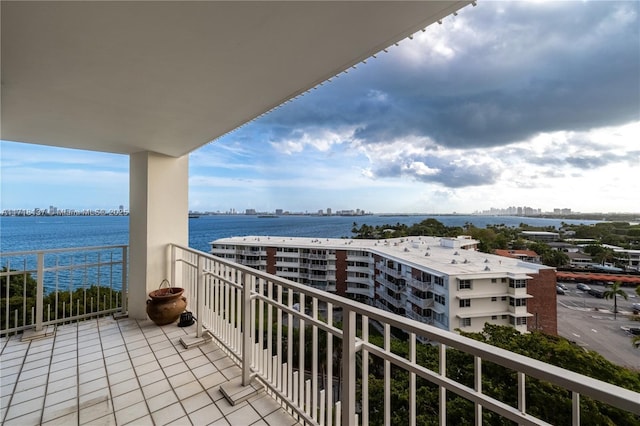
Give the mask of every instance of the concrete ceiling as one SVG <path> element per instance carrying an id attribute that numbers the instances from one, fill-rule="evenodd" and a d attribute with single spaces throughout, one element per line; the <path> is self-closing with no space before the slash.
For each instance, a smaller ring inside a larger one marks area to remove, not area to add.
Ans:
<path id="1" fill-rule="evenodd" d="M 277 2 L 153 1 L 1 1 L 1 139 L 6 140 L 126 154 L 142 151 L 151 151 L 171 156 L 182 156 L 223 135 L 387 47 L 467 5 L 470 1 L 378 1 L 330 2 L 290 1 Z"/>

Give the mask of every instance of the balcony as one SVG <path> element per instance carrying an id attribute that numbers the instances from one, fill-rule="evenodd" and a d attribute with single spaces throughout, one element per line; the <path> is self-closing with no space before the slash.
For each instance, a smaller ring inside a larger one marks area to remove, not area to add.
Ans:
<path id="1" fill-rule="evenodd" d="M 479 342 L 419 322 L 245 267 L 183 246 L 171 245 L 171 281 L 184 288 L 189 305 L 198 321 L 190 327 L 157 326 L 146 320 L 116 319 L 108 316 L 57 325 L 53 334 L 29 342 L 17 334 L 1 338 L 2 423 L 111 423 L 200 424 L 224 420 L 231 424 L 250 424 L 261 421 L 273 425 L 301 423 L 359 425 L 379 420 L 389 425 L 391 417 L 390 375 L 404 370 L 409 380 L 408 420 L 416 418 L 419 380 L 429 382 L 439 389 L 439 402 L 433 408 L 434 421 L 447 424 L 446 395 L 459 395 L 475 404 L 474 414 L 479 420 L 487 410 L 520 424 L 538 425 L 547 423 L 528 414 L 527 380 L 539 379 L 564 389 L 573 396 L 567 409 L 576 425 L 580 423 L 582 397 L 588 397 L 639 415 L 640 403 L 636 393 Z M 502 365 L 515 373 L 516 406 L 495 399 L 481 389 L 483 363 Z M 472 384 L 462 384 L 447 376 L 447 354 L 451 348 L 471 355 L 476 378 Z M 430 369 L 416 361 L 416 342 L 431 341 L 438 347 L 439 368 Z M 381 405 L 372 406 L 368 380 L 377 374 L 368 368 L 372 360 L 382 361 L 384 370 L 379 378 L 385 386 Z M 391 330 L 396 328 L 408 333 L 410 351 L 405 357 L 391 351 Z M 370 329 L 361 324 L 375 324 L 382 332 L 383 345 L 370 338 Z M 242 402 L 234 392 L 257 393 Z"/>

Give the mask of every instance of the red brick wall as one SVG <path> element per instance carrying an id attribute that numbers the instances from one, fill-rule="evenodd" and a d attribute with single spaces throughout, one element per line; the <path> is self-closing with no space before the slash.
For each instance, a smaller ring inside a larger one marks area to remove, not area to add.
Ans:
<path id="1" fill-rule="evenodd" d="M 336 250 L 336 294 L 342 296 L 346 296 L 347 282 L 347 252 L 344 250 Z"/>
<path id="2" fill-rule="evenodd" d="M 276 272 L 276 248 L 274 247 L 266 247 L 267 259 L 267 261 L 266 272 L 273 275 L 277 275 Z"/>
<path id="3" fill-rule="evenodd" d="M 556 288 L 556 271 L 552 269 L 541 269 L 538 274 L 528 274 L 534 278 L 528 281 L 527 292 L 534 297 L 527 300 L 527 310 L 534 316 L 527 319 L 527 327 L 529 331 L 539 330 L 552 335 L 557 335 L 557 311 Z"/>

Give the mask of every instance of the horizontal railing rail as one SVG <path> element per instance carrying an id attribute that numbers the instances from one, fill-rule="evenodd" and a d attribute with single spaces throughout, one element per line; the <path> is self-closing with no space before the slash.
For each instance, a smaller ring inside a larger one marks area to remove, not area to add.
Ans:
<path id="1" fill-rule="evenodd" d="M 439 424 L 447 424 L 447 397 L 453 393 L 474 404 L 475 424 L 483 424 L 483 413 L 493 412 L 518 424 L 535 425 L 549 424 L 527 412 L 528 379 L 538 379 L 571 392 L 571 424 L 580 425 L 581 398 L 586 397 L 640 416 L 640 394 L 635 392 L 413 320 L 218 258 L 183 246 L 171 245 L 174 281 L 188 289 L 189 304 L 197 310 L 197 335 L 208 332 L 221 344 L 243 370 L 243 385 L 256 379 L 302 423 L 326 425 L 342 424 L 347 425 L 378 423 L 391 424 L 391 377 L 401 371 L 408 376 L 408 423 L 415 425 L 418 406 L 418 380 L 437 386 L 439 396 L 436 413 Z M 497 399 L 483 391 L 483 368 L 487 363 L 500 365 L 514 373 L 517 402 L 512 404 Z M 450 348 L 468 355 L 474 376 L 473 383 L 460 383 L 447 375 L 447 359 Z M 438 367 L 430 368 L 417 360 L 416 347 L 422 340 L 438 347 Z M 400 330 L 408 336 L 409 352 L 405 357 L 392 351 L 392 330 Z M 384 392 L 382 405 L 370 406 L 372 395 L 368 389 L 381 379 Z M 377 339 L 371 339 L 367 325 L 382 331 L 382 345 Z M 373 360 L 383 365 L 382 371 L 370 371 Z"/>
<path id="2" fill-rule="evenodd" d="M 0 257 L 0 335 L 15 333 L 30 329 L 40 331 L 46 326 L 114 313 L 127 311 L 128 251 L 127 245 L 113 245 L 27 251 L 1 252 Z"/>

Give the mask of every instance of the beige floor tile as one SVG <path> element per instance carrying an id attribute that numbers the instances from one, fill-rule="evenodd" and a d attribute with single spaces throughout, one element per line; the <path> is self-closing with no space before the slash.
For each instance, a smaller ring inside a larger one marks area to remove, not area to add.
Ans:
<path id="1" fill-rule="evenodd" d="M 250 405 L 262 416 L 260 417 L 265 417 L 275 411 L 281 408 L 280 404 L 273 398 L 265 393 L 262 393 L 253 399 L 249 401 Z"/>
<path id="2" fill-rule="evenodd" d="M 49 370 L 49 364 L 48 364 L 41 367 L 29 370 L 23 370 L 20 374 L 20 380 L 24 380 L 36 377 L 41 375 L 45 375 L 48 374 Z"/>
<path id="3" fill-rule="evenodd" d="M 115 363 L 111 363 L 107 364 L 107 371 L 109 375 L 110 375 L 129 369 L 133 369 L 133 366 L 127 355 L 127 358 L 121 361 Z"/>
<path id="4" fill-rule="evenodd" d="M 113 413 L 108 413 L 108 414 L 104 416 L 94 420 L 90 421 L 88 425 L 93 426 L 116 426 L 117 424 L 115 417 Z M 82 425 L 87 424 L 81 422 L 80 424 Z"/>
<path id="5" fill-rule="evenodd" d="M 151 362 L 147 362 L 147 363 L 135 366 L 134 369 L 137 375 L 139 376 L 158 371 L 161 369 L 160 365 L 154 358 Z"/>
<path id="6" fill-rule="evenodd" d="M 86 383 L 100 378 L 106 377 L 106 371 L 104 367 L 105 366 L 101 366 L 85 372 L 80 372 L 79 379 L 80 384 Z"/>
<path id="7" fill-rule="evenodd" d="M 171 386 L 166 378 L 161 380 L 153 383 L 149 385 L 144 386 L 142 389 L 144 396 L 148 399 L 159 394 L 164 392 L 171 391 Z"/>
<path id="8" fill-rule="evenodd" d="M 16 384 L 15 393 L 38 387 L 47 384 L 47 375 L 43 375 L 39 376 L 26 380 L 20 380 L 20 378 Z"/>
<path id="9" fill-rule="evenodd" d="M 180 400 L 185 399 L 189 397 L 199 393 L 204 392 L 204 390 L 200 384 L 196 381 L 193 381 L 180 386 L 173 389 Z"/>
<path id="10" fill-rule="evenodd" d="M 129 392 L 140 388 L 138 381 L 135 377 L 130 379 L 126 380 L 111 386 L 110 388 L 112 396 L 115 397 Z"/>
<path id="11" fill-rule="evenodd" d="M 189 417 L 194 425 L 205 425 L 215 421 L 223 418 L 223 414 L 217 407 L 215 404 L 209 404 L 201 408 L 190 413 L 189 412 Z"/>
<path id="12" fill-rule="evenodd" d="M 109 400 L 105 400 L 80 409 L 79 412 L 79 422 L 82 424 L 93 424 L 93 421 L 100 418 L 113 413 L 112 407 Z"/>
<path id="13" fill-rule="evenodd" d="M 190 382 L 192 382 L 196 381 L 196 380 L 195 376 L 189 371 L 185 371 L 187 372 L 184 372 L 168 378 L 169 381 L 171 385 L 175 388 L 181 386 Z"/>
<path id="14" fill-rule="evenodd" d="M 46 384 L 19 392 L 15 392 L 12 399 L 11 404 L 17 404 L 37 398 L 41 398 L 45 396 L 46 388 Z"/>
<path id="15" fill-rule="evenodd" d="M 130 423 L 137 419 L 144 417 L 149 416 L 149 414 L 146 403 L 144 401 L 141 401 L 122 409 L 117 410 L 115 413 L 116 420 L 119 425 Z"/>
<path id="16" fill-rule="evenodd" d="M 125 381 L 136 378 L 135 372 L 132 367 L 119 372 L 111 374 L 109 374 L 109 381 L 112 386 Z"/>
<path id="17" fill-rule="evenodd" d="M 58 404 L 64 401 L 71 400 L 77 400 L 78 396 L 77 389 L 77 385 L 74 387 L 67 388 L 61 390 L 57 392 L 48 393 L 45 398 L 45 402 L 44 406 L 46 407 Z M 49 391 L 49 389 L 46 390 Z"/>
<path id="18" fill-rule="evenodd" d="M 148 352 L 141 354 L 136 355 L 135 352 L 139 350 L 138 348 L 137 350 L 131 351 L 129 353 L 132 363 L 136 368 L 149 363 L 158 363 L 154 355 L 149 348 Z"/>
<path id="19" fill-rule="evenodd" d="M 164 374 L 168 377 L 176 376 L 176 375 L 190 371 L 188 366 L 184 363 L 180 362 L 163 368 L 163 370 Z"/>
<path id="20" fill-rule="evenodd" d="M 141 389 L 136 389 L 132 391 L 112 398 L 113 406 L 116 411 L 123 409 L 140 402 L 144 402 L 144 396 Z"/>
<path id="21" fill-rule="evenodd" d="M 78 370 L 80 374 L 90 372 L 98 368 L 102 368 L 104 369 L 105 364 L 103 359 L 98 359 L 88 362 L 83 362 L 79 365 L 78 366 Z"/>
<path id="22" fill-rule="evenodd" d="M 49 421 L 43 422 L 42 426 L 61 426 L 78 425 L 78 412 L 74 411 L 64 416 L 53 419 Z"/>
<path id="23" fill-rule="evenodd" d="M 140 384 L 143 388 L 149 385 L 157 382 L 162 380 L 166 380 L 166 376 L 164 374 L 162 370 L 157 370 L 141 375 L 139 375 L 138 378 Z"/>
<path id="24" fill-rule="evenodd" d="M 212 400 L 206 392 L 203 391 L 196 394 L 186 398 L 181 399 L 181 402 L 184 408 L 187 413 L 192 413 L 208 405 L 214 405 Z"/>
<path id="25" fill-rule="evenodd" d="M 199 379 L 199 381 L 203 387 L 203 388 L 208 389 L 218 386 L 223 383 L 227 381 L 223 374 L 219 372 L 215 372 Z"/>
<path id="26" fill-rule="evenodd" d="M 177 397 L 173 391 L 167 391 L 150 398 L 147 398 L 146 402 L 148 406 L 151 413 L 160 410 L 173 404 L 179 401 Z"/>
<path id="27" fill-rule="evenodd" d="M 175 403 L 175 404 L 165 407 L 160 410 L 151 413 L 153 419 L 156 426 L 162 426 L 173 422 L 181 418 L 187 416 L 183 409 L 179 403 Z"/>
<path id="28" fill-rule="evenodd" d="M 61 417 L 65 417 L 72 413 L 78 412 L 77 398 L 72 398 L 53 405 L 46 406 L 44 409 L 42 422 L 46 422 Z"/>
<path id="29" fill-rule="evenodd" d="M 207 362 L 206 363 L 195 368 L 192 367 L 192 371 L 195 376 L 199 379 L 211 374 L 218 372 L 217 368 L 207 360 Z M 206 357 L 202 357 L 205 359 L 206 361 Z"/>
<path id="30" fill-rule="evenodd" d="M 143 417 L 135 420 L 129 423 L 127 423 L 127 425 L 136 426 L 154 426 L 153 420 L 151 416 L 152 415 L 147 415 Z"/>
<path id="31" fill-rule="evenodd" d="M 39 425 L 42 413 L 42 409 L 40 409 L 35 411 L 27 413 L 22 414 L 17 417 L 8 418 L 3 422 L 3 426 L 20 426 Z"/>
<path id="32" fill-rule="evenodd" d="M 263 419 L 271 426 L 290 426 L 295 424 L 296 420 L 292 416 L 282 409 L 278 409 Z"/>
<path id="33" fill-rule="evenodd" d="M 257 411 L 255 411 L 249 404 L 241 409 L 235 411 L 226 416 L 225 416 L 228 422 L 233 425 L 249 425 L 257 421 L 261 418 Z"/>
<path id="34" fill-rule="evenodd" d="M 8 420 L 22 417 L 34 412 L 41 413 L 43 408 L 44 401 L 44 397 L 41 397 L 33 399 L 20 403 L 16 404 L 12 404 L 8 407 L 6 415 L 5 420 Z"/>
<path id="35" fill-rule="evenodd" d="M 160 365 L 164 368 L 177 363 L 182 363 L 183 361 L 179 354 L 175 354 L 167 357 L 162 358 L 158 358 L 158 361 Z"/>

